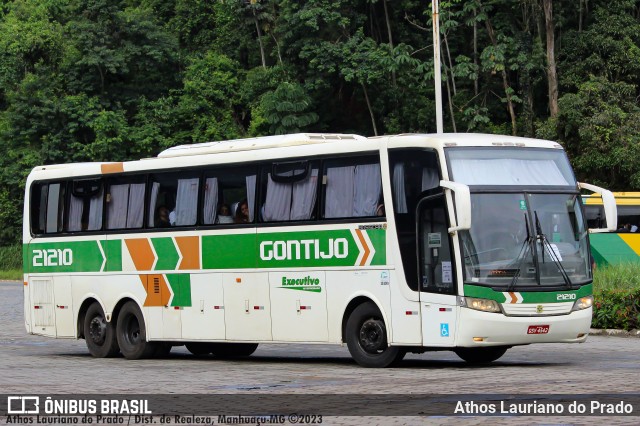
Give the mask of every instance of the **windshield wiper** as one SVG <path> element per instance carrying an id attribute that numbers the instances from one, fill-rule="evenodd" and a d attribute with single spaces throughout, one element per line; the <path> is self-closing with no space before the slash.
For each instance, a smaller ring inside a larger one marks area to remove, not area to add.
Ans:
<path id="1" fill-rule="evenodd" d="M 545 263 L 544 257 L 545 247 L 549 252 L 549 256 L 553 261 L 558 268 L 564 281 L 568 288 L 572 288 L 573 285 L 569 277 L 561 263 L 557 253 L 556 252 L 546 236 L 542 231 L 542 228 L 536 211 L 534 211 L 535 222 L 536 230 L 536 240 L 540 240 L 542 248 L 542 263 Z"/>
<path id="2" fill-rule="evenodd" d="M 527 236 L 523 243 L 516 259 L 518 262 L 516 271 L 511 281 L 507 287 L 507 291 L 512 290 L 517 282 L 520 276 L 520 272 L 525 259 L 528 253 L 531 249 L 532 241 L 527 214 L 525 212 L 524 216 L 526 228 Z"/>

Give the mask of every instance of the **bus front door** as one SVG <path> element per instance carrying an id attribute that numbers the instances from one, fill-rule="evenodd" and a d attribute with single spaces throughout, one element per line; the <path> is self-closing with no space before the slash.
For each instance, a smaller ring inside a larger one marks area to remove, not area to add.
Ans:
<path id="1" fill-rule="evenodd" d="M 422 322 L 422 334 L 423 346 L 432 347 L 446 347 L 454 345 L 457 313 L 455 273 L 453 262 L 451 239 L 448 232 L 447 208 L 444 193 L 424 198 L 418 205 L 418 232 L 417 236 L 421 314 Z"/>

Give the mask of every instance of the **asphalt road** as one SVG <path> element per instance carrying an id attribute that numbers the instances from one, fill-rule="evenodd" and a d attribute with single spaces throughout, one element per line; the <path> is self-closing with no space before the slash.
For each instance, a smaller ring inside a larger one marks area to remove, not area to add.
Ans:
<path id="1" fill-rule="evenodd" d="M 240 360 L 222 360 L 192 357 L 183 347 L 175 347 L 167 358 L 132 361 L 123 358 L 95 359 L 89 355 L 83 340 L 60 340 L 27 335 L 23 325 L 22 283 L 0 283 L 0 377 L 3 394 L 120 394 L 124 393 L 219 394 L 448 394 L 452 395 L 489 394 L 567 394 L 571 395 L 640 393 L 640 339 L 603 336 L 591 336 L 586 343 L 573 345 L 554 344 L 536 345 L 512 348 L 498 361 L 486 367 L 469 367 L 451 352 L 436 352 L 419 355 L 408 355 L 398 367 L 387 369 L 363 369 L 351 360 L 346 347 L 326 345 L 262 344 L 252 357 Z M 472 416 L 463 419 L 466 424 L 496 423 L 509 424 L 556 423 L 583 424 L 639 424 L 639 418 L 619 417 L 613 418 L 561 417 L 553 418 L 527 417 L 489 418 Z M 382 424 L 423 424 L 425 418 L 377 418 L 376 422 Z M 429 424 L 457 424 L 461 419 L 444 416 L 426 418 Z M 363 418 L 333 418 L 335 424 L 360 424 Z"/>

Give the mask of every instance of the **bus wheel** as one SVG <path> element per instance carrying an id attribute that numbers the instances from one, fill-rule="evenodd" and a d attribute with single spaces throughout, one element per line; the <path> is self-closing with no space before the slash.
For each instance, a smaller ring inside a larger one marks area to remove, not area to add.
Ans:
<path id="1" fill-rule="evenodd" d="M 497 346 L 493 347 L 469 348 L 456 348 L 454 351 L 460 358 L 469 363 L 476 364 L 486 364 L 495 361 L 504 355 L 509 347 L 505 346 Z"/>
<path id="2" fill-rule="evenodd" d="M 214 356 L 221 358 L 246 357 L 253 354 L 258 347 L 258 343 L 217 343 L 211 345 L 211 350 Z"/>
<path id="3" fill-rule="evenodd" d="M 211 354 L 212 350 L 212 344 L 210 343 L 195 342 L 191 342 L 185 344 L 186 349 L 194 355 L 197 356 L 205 356 Z"/>
<path id="4" fill-rule="evenodd" d="M 352 312 L 347 321 L 346 328 L 346 340 L 349 351 L 354 360 L 360 365 L 366 367 L 388 367 L 402 360 L 405 354 L 405 349 L 398 347 L 388 346 L 386 326 L 379 310 L 373 303 L 369 302 L 360 305 Z"/>
<path id="5" fill-rule="evenodd" d="M 95 301 L 88 309 L 85 315 L 83 327 L 84 331 L 84 336 L 88 350 L 92 356 L 99 358 L 113 357 L 119 353 L 119 349 L 115 329 L 113 322 L 107 322 L 102 308 L 100 304 Z"/>
<path id="6" fill-rule="evenodd" d="M 157 345 L 153 342 L 146 342 L 146 333 L 144 319 L 138 305 L 132 301 L 128 301 L 122 308 L 118 316 L 116 330 L 117 338 L 122 354 L 128 359 L 137 359 L 148 358 L 154 355 Z"/>

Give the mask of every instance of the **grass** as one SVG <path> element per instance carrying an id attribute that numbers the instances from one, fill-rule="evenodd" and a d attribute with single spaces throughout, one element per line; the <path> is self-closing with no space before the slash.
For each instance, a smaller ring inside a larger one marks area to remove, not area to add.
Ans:
<path id="1" fill-rule="evenodd" d="M 594 293 L 598 293 L 607 290 L 629 291 L 635 289 L 640 291 L 640 262 L 635 263 L 626 263 L 614 265 L 610 265 L 603 267 L 597 267 L 594 272 Z"/>
<path id="2" fill-rule="evenodd" d="M 15 280 L 22 281 L 23 277 L 22 266 L 22 245 L 16 245 L 14 246 L 10 246 L 0 247 L 0 280 Z"/>
<path id="3" fill-rule="evenodd" d="M 9 270 L 0 270 L 0 281 L 22 281 L 23 279 L 23 273 L 22 269 L 11 269 Z"/>

